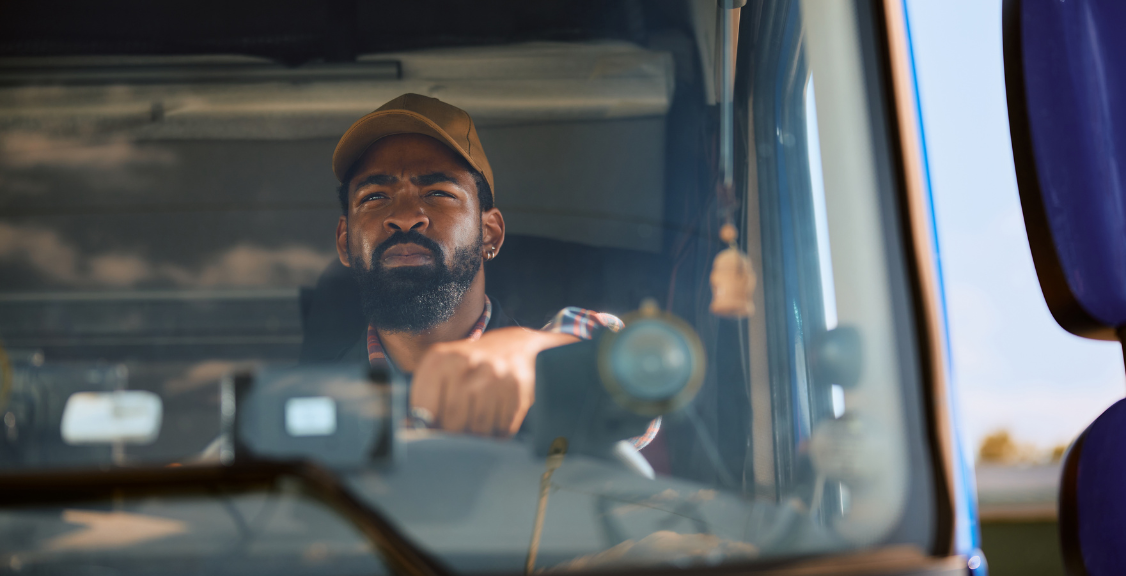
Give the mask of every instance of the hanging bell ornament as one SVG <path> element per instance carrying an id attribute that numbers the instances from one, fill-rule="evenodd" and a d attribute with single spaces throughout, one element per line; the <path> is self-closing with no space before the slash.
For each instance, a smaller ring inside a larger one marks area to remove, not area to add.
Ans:
<path id="1" fill-rule="evenodd" d="M 718 316 L 734 318 L 746 318 L 754 313 L 753 292 L 757 282 L 749 257 L 736 247 L 738 232 L 732 223 L 726 223 L 721 227 L 720 238 L 729 245 L 715 257 L 710 278 L 712 293 L 711 312 Z"/>

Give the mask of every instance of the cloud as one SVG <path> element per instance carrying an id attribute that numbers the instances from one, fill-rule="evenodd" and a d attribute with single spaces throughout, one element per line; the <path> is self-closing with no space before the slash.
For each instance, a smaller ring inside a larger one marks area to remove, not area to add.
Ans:
<path id="1" fill-rule="evenodd" d="M 150 279 L 154 276 L 152 268 L 147 261 L 137 255 L 111 253 L 95 256 L 89 259 L 89 279 L 98 285 L 117 287 L 124 287 L 133 286 L 142 281 Z"/>
<path id="2" fill-rule="evenodd" d="M 300 285 L 313 283 L 336 254 L 318 252 L 306 247 L 296 246 L 278 249 L 271 249 L 245 244 L 236 246 L 222 254 L 196 273 L 188 273 L 180 268 L 165 267 L 162 271 L 170 277 L 176 278 L 181 285 L 192 285 L 204 287 L 227 286 Z"/>
<path id="3" fill-rule="evenodd" d="M 23 131 L 14 131 L 0 134 L 0 164 L 11 169 L 47 168 L 90 169 L 101 171 L 119 169 L 138 164 L 172 164 L 175 160 L 174 154 L 166 149 L 155 147 L 138 147 L 131 141 L 122 137 L 115 137 L 96 140 L 50 136 L 41 132 Z"/>
<path id="4" fill-rule="evenodd" d="M 176 163 L 177 155 L 169 147 L 148 143 L 140 146 L 120 135 L 91 138 L 60 137 L 32 131 L 11 131 L 0 134 L 0 185 L 8 195 L 39 196 L 58 188 L 69 173 L 82 181 L 81 188 L 119 194 L 144 192 L 152 188 L 153 169 L 165 170 Z"/>
<path id="5" fill-rule="evenodd" d="M 184 521 L 139 514 L 122 512 L 107 512 L 71 509 L 63 510 L 62 518 L 66 523 L 82 525 L 79 529 L 66 532 L 47 541 L 43 546 L 44 551 L 55 552 L 81 550 L 90 550 L 101 551 L 138 545 L 141 543 L 189 532 L 188 526 Z"/>
<path id="6" fill-rule="evenodd" d="M 321 252 L 302 246 L 270 248 L 249 244 L 236 245 L 216 255 L 197 269 L 169 263 L 155 263 L 136 253 L 117 252 L 83 255 L 77 248 L 60 237 L 56 231 L 47 228 L 0 223 L 0 263 L 25 263 L 47 278 L 70 287 L 93 287 L 132 288 L 145 283 L 170 284 L 178 287 L 197 288 L 294 286 L 311 284 L 336 256 L 335 252 Z"/>
<path id="7" fill-rule="evenodd" d="M 23 261 L 47 276 L 68 283 L 78 282 L 80 278 L 78 271 L 78 258 L 77 251 L 61 239 L 55 231 L 39 227 L 11 225 L 0 223 L 0 261 Z"/>

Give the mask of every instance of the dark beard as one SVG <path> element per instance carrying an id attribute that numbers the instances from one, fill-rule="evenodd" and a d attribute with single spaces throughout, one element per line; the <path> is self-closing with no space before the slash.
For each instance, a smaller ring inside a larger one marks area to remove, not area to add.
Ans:
<path id="1" fill-rule="evenodd" d="M 415 231 L 396 232 L 373 251 L 371 269 L 365 269 L 364 264 L 356 255 L 350 255 L 351 269 L 360 286 L 363 311 L 368 321 L 381 330 L 392 332 L 420 333 L 433 329 L 451 318 L 460 304 L 482 264 L 482 235 L 470 246 L 456 249 L 449 263 L 439 244 Z M 393 245 L 413 243 L 429 250 L 435 259 L 433 265 L 384 268 L 381 263 L 382 254 Z"/>

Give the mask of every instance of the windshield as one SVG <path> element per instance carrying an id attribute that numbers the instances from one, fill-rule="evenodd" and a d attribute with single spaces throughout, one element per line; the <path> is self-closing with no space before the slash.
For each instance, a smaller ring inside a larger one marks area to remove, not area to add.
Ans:
<path id="1" fill-rule="evenodd" d="M 10 9 L 0 60 L 0 479 L 0 565 L 63 574 L 91 565 L 120 573 L 373 573 L 415 571 L 410 549 L 442 571 L 496 573 L 744 563 L 896 545 L 926 554 L 936 528 L 920 378 L 873 14 L 865 3 L 752 2 L 734 11 L 704 0 L 491 3 L 469 10 L 459 3 L 300 3 L 267 20 L 240 3 L 154 7 L 128 2 L 97 10 Z M 392 101 L 429 119 L 425 128 L 384 127 L 338 169 L 352 123 Z M 446 168 L 413 167 L 420 156 Z M 307 469 L 269 466 L 310 462 Z"/>

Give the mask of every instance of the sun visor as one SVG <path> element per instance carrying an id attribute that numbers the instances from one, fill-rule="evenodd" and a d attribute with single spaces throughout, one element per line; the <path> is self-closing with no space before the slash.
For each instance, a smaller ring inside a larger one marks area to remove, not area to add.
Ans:
<path id="1" fill-rule="evenodd" d="M 674 84 L 672 55 L 623 42 L 536 43 L 489 47 L 457 48 L 362 56 L 354 63 L 286 67 L 260 58 L 237 56 L 197 57 L 0 58 L 0 130 L 25 129 L 59 134 L 107 131 L 137 139 L 299 139 L 339 136 L 357 119 L 383 103 L 409 91 L 438 98 L 470 112 L 479 127 L 531 122 L 621 119 L 664 115 L 669 108 Z"/>

